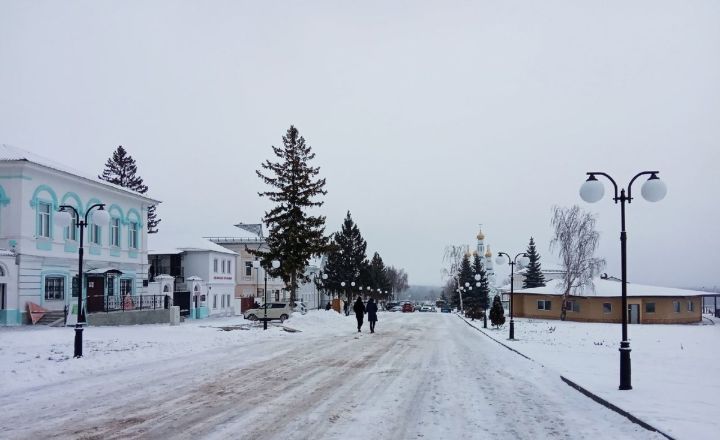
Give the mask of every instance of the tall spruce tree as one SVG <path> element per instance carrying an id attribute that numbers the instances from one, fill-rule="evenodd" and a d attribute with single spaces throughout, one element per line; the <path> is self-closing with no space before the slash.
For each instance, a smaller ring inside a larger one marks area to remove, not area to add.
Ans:
<path id="1" fill-rule="evenodd" d="M 390 291 L 391 287 L 387 274 L 384 263 L 378 252 L 375 252 L 370 263 L 370 279 L 371 283 L 370 285 L 373 289 L 371 296 L 377 299 L 380 298 L 385 299 L 386 297 L 385 291 Z"/>
<path id="2" fill-rule="evenodd" d="M 484 267 L 482 256 L 475 254 L 473 261 L 473 275 L 479 275 L 479 281 L 476 280 L 475 287 L 473 291 L 476 295 L 478 301 L 477 306 L 484 313 L 488 308 L 490 303 L 489 294 L 490 290 L 488 277 Z"/>
<path id="3" fill-rule="evenodd" d="M 274 189 L 258 193 L 262 197 L 266 197 L 276 204 L 273 209 L 265 213 L 263 220 L 269 231 L 266 241 L 267 250 L 257 250 L 251 251 L 259 257 L 262 265 L 272 275 L 281 277 L 290 291 L 291 304 L 295 302 L 298 287 L 300 283 L 310 281 L 304 273 L 311 257 L 325 253 L 330 247 L 329 239 L 324 234 L 326 217 L 322 216 L 312 216 L 307 212 L 312 208 L 322 206 L 324 202 L 317 199 L 327 193 L 324 189 L 326 181 L 317 177 L 319 173 L 319 167 L 313 167 L 308 163 L 316 156 L 295 127 L 291 126 L 283 137 L 283 147 L 271 146 L 278 162 L 265 161 L 261 166 L 267 173 L 257 170 L 256 173 L 263 182 Z M 271 265 L 272 260 L 279 260 L 281 264 L 278 269 L 273 269 Z"/>
<path id="4" fill-rule="evenodd" d="M 471 291 L 467 288 L 474 286 L 474 280 L 472 268 L 468 252 L 463 257 L 461 261 L 458 273 L 458 278 L 459 286 L 463 289 L 462 296 L 463 307 L 466 311 L 468 306 L 467 299 Z"/>
<path id="5" fill-rule="evenodd" d="M 353 220 L 349 211 L 348 211 L 342 225 L 341 230 L 333 235 L 333 247 L 329 252 L 325 271 L 328 276 L 326 286 L 333 291 L 348 295 L 349 300 L 350 291 L 349 284 L 354 281 L 357 283 L 362 277 L 363 266 L 366 262 L 366 251 L 367 245 L 357 225 Z M 341 281 L 347 284 L 344 289 L 341 285 Z"/>
<path id="6" fill-rule="evenodd" d="M 529 264 L 526 270 L 523 282 L 523 288 L 545 287 L 545 281 L 544 276 L 541 270 L 540 260 L 540 256 L 537 250 L 533 237 L 531 237 L 529 243 L 526 253 L 529 259 Z"/>
<path id="7" fill-rule="evenodd" d="M 148 190 L 141 177 L 137 175 L 137 167 L 136 162 L 132 156 L 127 153 L 123 146 L 118 146 L 110 158 L 106 161 L 105 168 L 102 173 L 98 178 L 108 182 L 131 190 L 144 195 Z M 154 233 L 159 232 L 157 228 L 162 219 L 157 218 L 155 205 L 149 205 L 147 215 L 147 223 L 148 233 Z"/>
<path id="8" fill-rule="evenodd" d="M 492 325 L 499 328 L 501 326 L 505 323 L 504 308 L 498 295 L 495 295 L 489 315 Z"/>

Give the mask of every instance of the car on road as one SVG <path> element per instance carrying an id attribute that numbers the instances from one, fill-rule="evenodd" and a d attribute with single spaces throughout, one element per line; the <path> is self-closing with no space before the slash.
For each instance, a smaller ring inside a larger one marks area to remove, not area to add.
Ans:
<path id="1" fill-rule="evenodd" d="M 281 324 L 291 316 L 292 310 L 290 303 L 278 302 L 267 303 L 267 320 L 280 320 Z M 265 318 L 265 308 L 263 304 L 259 307 L 246 310 L 243 314 L 243 318 L 253 321 Z"/>
<path id="2" fill-rule="evenodd" d="M 402 312 L 406 313 L 409 312 L 414 312 L 414 306 L 410 303 L 404 303 L 402 307 Z"/>
<path id="3" fill-rule="evenodd" d="M 429 312 L 433 311 L 431 307 L 426 305 L 425 305 L 420 308 L 420 312 Z"/>
<path id="4" fill-rule="evenodd" d="M 403 307 L 399 305 L 393 307 L 389 310 L 392 312 L 401 312 L 403 311 Z"/>
<path id="5" fill-rule="evenodd" d="M 441 308 L 441 312 L 444 313 L 451 313 L 452 309 L 451 311 L 450 307 L 444 306 Z"/>

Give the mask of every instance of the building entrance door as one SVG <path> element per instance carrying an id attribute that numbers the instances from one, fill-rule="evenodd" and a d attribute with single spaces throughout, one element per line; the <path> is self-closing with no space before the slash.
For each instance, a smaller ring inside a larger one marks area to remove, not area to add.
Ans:
<path id="1" fill-rule="evenodd" d="M 87 307 L 88 313 L 99 312 L 104 311 L 105 301 L 105 280 L 104 276 L 87 277 Z"/>
<path id="2" fill-rule="evenodd" d="M 629 304 L 628 307 L 628 322 L 631 324 L 639 324 L 640 305 L 638 304 Z"/>

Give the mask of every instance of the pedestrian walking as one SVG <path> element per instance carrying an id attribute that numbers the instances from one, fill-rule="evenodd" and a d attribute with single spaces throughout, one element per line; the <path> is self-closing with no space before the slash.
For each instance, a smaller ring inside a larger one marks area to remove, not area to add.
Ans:
<path id="1" fill-rule="evenodd" d="M 368 316 L 368 320 L 370 327 L 370 332 L 374 334 L 375 327 L 377 320 L 377 313 L 378 309 L 377 305 L 371 297 L 368 302 L 366 307 L 366 311 Z"/>
<path id="2" fill-rule="evenodd" d="M 353 311 L 355 312 L 358 325 L 357 328 L 358 328 L 358 332 L 361 332 L 361 327 L 362 327 L 365 310 L 365 307 L 360 296 L 359 298 L 359 295 L 353 307 Z"/>
<path id="3" fill-rule="evenodd" d="M 331 304 L 329 301 L 326 305 L 325 310 L 328 311 L 331 309 Z"/>

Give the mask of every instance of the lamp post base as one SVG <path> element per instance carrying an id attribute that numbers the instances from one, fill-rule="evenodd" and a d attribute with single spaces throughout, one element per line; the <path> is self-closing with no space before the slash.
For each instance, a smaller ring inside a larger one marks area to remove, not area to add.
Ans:
<path id="1" fill-rule="evenodd" d="M 82 325 L 78 323 L 75 327 L 74 351 L 74 358 L 80 358 L 83 356 L 82 349 L 83 329 Z"/>
<path id="2" fill-rule="evenodd" d="M 621 347 L 619 348 L 620 354 L 620 383 L 619 390 L 632 390 L 631 381 L 631 365 L 630 354 L 631 350 L 629 341 L 621 341 Z"/>
<path id="3" fill-rule="evenodd" d="M 267 324 L 268 320 L 267 318 L 263 318 L 263 329 L 266 330 L 267 330 Z"/>
<path id="4" fill-rule="evenodd" d="M 483 328 L 487 328 L 487 315 L 485 311 L 484 310 L 483 317 Z"/>
<path id="5" fill-rule="evenodd" d="M 511 318 L 510 323 L 509 338 L 510 340 L 514 340 L 515 339 L 514 334 L 514 322 Z"/>

